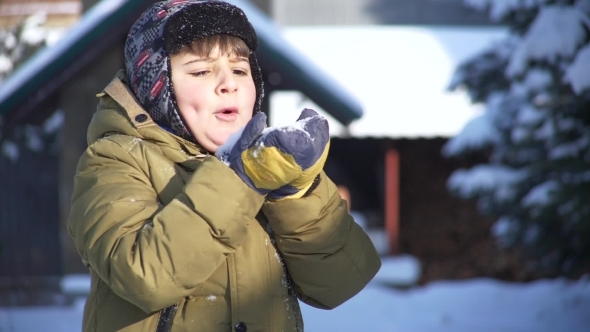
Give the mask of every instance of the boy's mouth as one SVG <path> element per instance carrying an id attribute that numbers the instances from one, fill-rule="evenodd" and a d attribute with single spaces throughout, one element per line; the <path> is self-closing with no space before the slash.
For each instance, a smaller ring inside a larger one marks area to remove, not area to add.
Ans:
<path id="1" fill-rule="evenodd" d="M 216 112 L 215 115 L 217 119 L 226 122 L 230 122 L 234 121 L 237 117 L 239 112 L 238 113 L 238 109 L 234 107 L 229 107 L 231 108 L 224 108 Z"/>
<path id="2" fill-rule="evenodd" d="M 238 113 L 238 109 L 234 107 L 229 107 L 231 108 L 224 108 L 217 112 L 218 113 L 229 114 L 234 113 Z"/>

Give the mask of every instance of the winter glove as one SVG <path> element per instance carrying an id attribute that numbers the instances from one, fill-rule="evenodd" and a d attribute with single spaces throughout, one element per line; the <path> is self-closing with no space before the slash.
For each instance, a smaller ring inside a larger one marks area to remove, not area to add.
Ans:
<path id="1" fill-rule="evenodd" d="M 329 137 L 329 128 L 327 120 L 311 109 L 304 109 L 302 112 L 295 125 L 287 128 L 299 133 L 301 140 L 296 143 L 301 145 L 299 150 L 301 154 L 295 158 L 302 169 L 301 175 L 291 182 L 269 193 L 267 197 L 271 200 L 278 200 L 298 198 L 302 197 L 309 191 L 321 172 L 325 164 L 328 154 L 330 142 Z M 280 128 L 275 130 L 282 130 Z"/>
<path id="2" fill-rule="evenodd" d="M 306 146 L 300 143 L 304 135 L 300 132 L 265 130 L 266 124 L 266 117 L 264 113 L 257 113 L 242 130 L 230 136 L 225 144 L 218 148 L 216 155 L 219 159 L 233 169 L 242 180 L 253 189 L 262 195 L 266 194 L 297 179 L 302 173 L 302 168 L 298 163 L 297 158 L 302 155 L 301 148 Z"/>

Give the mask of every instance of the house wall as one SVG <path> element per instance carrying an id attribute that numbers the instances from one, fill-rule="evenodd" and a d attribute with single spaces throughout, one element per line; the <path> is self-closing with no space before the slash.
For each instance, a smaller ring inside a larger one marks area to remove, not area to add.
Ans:
<path id="1" fill-rule="evenodd" d="M 524 269 L 517 252 L 498 249 L 490 232 L 494 219 L 480 215 L 476 207 L 476 202 L 461 200 L 451 195 L 446 186 L 446 182 L 453 170 L 460 168 L 467 168 L 486 160 L 486 155 L 476 155 L 458 160 L 453 160 L 442 157 L 441 150 L 447 139 L 443 138 L 430 138 L 389 140 L 385 139 L 341 139 L 333 138 L 331 145 L 331 149 L 326 172 L 336 183 L 348 186 L 351 193 L 352 209 L 362 212 L 367 217 L 370 228 L 384 228 L 383 214 L 385 205 L 383 168 L 385 148 L 390 143 L 398 150 L 400 157 L 400 231 L 399 246 L 401 254 L 409 254 L 418 258 L 423 265 L 422 284 L 432 280 L 449 279 L 461 279 L 475 277 L 491 277 L 509 280 L 525 280 L 530 277 Z"/>
<path id="2" fill-rule="evenodd" d="M 61 86 L 59 93 L 59 101 L 60 107 L 64 112 L 65 118 L 62 130 L 63 140 L 60 158 L 59 180 L 60 186 L 59 194 L 60 228 L 61 248 L 64 274 L 81 273 L 87 273 L 88 269 L 81 263 L 80 257 L 71 238 L 67 232 L 67 220 L 69 216 L 71 196 L 73 192 L 74 177 L 78 160 L 87 146 L 86 136 L 88 125 L 96 109 L 98 101 L 95 95 L 102 91 L 115 75 L 118 70 L 124 68 L 124 58 L 123 54 L 124 36 L 111 41 L 112 45 L 105 50 L 101 50 L 92 61 Z M 97 2 L 97 0 L 82 0 L 84 10 L 87 10 Z"/>
<path id="3" fill-rule="evenodd" d="M 461 159 L 453 160 L 442 157 L 441 150 L 447 139 L 437 138 L 433 139 L 397 140 L 393 142 L 400 152 L 401 160 L 400 205 L 401 206 L 400 243 L 401 251 L 419 257 L 424 267 L 422 282 L 441 279 L 460 279 L 476 277 L 490 277 L 509 280 L 523 280 L 530 277 L 524 270 L 523 265 L 516 251 L 503 250 L 497 247 L 490 230 L 495 218 L 480 215 L 477 210 L 475 201 L 465 201 L 451 195 L 445 185 L 452 171 L 461 168 L 468 168 L 488 160 L 484 154 L 475 155 Z"/>
<path id="4" fill-rule="evenodd" d="M 58 277 L 62 271 L 58 217 L 58 185 L 57 178 L 59 158 L 55 147 L 49 148 L 45 147 L 39 151 L 34 151 L 26 144 L 26 137 L 18 135 L 20 139 L 13 141 L 18 148 L 18 157 L 12 160 L 0 154 L 0 307 L 24 304 L 45 303 L 52 297 L 48 289 L 58 289 Z"/>
<path id="5" fill-rule="evenodd" d="M 60 226 L 65 274 L 87 272 L 87 268 L 83 266 L 72 240 L 68 234 L 66 224 L 70 209 L 70 202 L 73 189 L 74 177 L 78 159 L 87 147 L 86 133 L 88 125 L 96 109 L 98 101 L 96 94 L 102 91 L 114 76 L 118 70 L 124 67 L 123 48 L 123 39 L 101 54 L 80 72 L 67 82 L 60 90 L 61 99 L 60 103 L 65 115 L 65 120 L 63 128 L 63 145 L 60 158 L 61 163 L 60 170 Z"/>
<path id="6" fill-rule="evenodd" d="M 58 218 L 57 199 L 57 184 L 58 160 L 56 152 L 38 151 L 31 151 L 23 139 L 15 143 L 18 150 L 18 157 L 13 160 L 0 155 L 0 207 L 0 273 L 0 278 L 11 277 L 15 278 L 48 275 L 59 275 L 61 271 L 61 264 L 58 247 L 58 224 L 54 221 Z"/>

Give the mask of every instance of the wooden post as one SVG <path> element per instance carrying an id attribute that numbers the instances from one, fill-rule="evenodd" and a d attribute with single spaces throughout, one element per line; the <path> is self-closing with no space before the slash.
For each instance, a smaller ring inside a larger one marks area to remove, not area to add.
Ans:
<path id="1" fill-rule="evenodd" d="M 393 147 L 388 145 L 385 155 L 385 228 L 389 242 L 390 255 L 391 254 L 395 255 L 399 253 L 399 187 L 400 161 L 399 152 Z"/>

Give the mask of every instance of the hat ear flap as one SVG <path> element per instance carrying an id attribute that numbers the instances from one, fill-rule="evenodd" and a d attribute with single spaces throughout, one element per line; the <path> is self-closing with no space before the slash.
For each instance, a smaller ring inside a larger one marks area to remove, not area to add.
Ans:
<path id="1" fill-rule="evenodd" d="M 264 96 L 264 83 L 261 70 L 258 64 L 257 58 L 256 57 L 255 52 L 251 51 L 249 58 L 250 67 L 252 75 L 256 90 L 256 99 L 253 112 L 255 114 L 261 111 L 262 107 L 262 104 Z"/>

